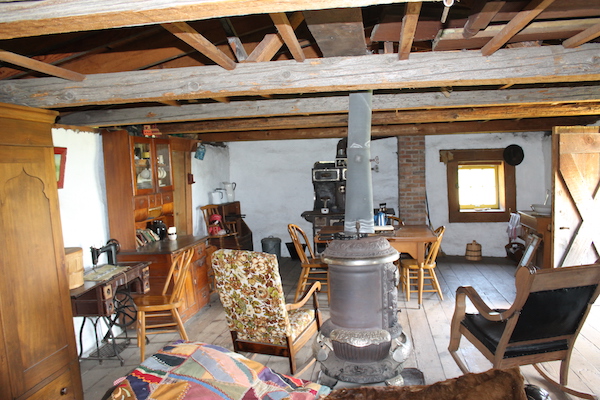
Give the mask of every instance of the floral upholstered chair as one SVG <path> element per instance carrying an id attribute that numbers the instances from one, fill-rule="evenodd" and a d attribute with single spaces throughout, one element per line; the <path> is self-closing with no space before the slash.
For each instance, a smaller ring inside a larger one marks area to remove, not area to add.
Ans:
<path id="1" fill-rule="evenodd" d="M 221 249 L 212 254 L 212 265 L 215 277 L 215 286 L 226 313 L 226 319 L 230 330 L 235 352 L 242 351 L 288 357 L 292 374 L 296 373 L 295 354 L 317 333 L 321 325 L 321 316 L 318 308 L 317 293 L 321 285 L 317 281 L 299 302 L 292 304 L 286 304 L 278 267 L 277 257 L 272 254 L 242 250 Z M 302 309 L 312 295 L 313 301 L 312 309 Z"/>

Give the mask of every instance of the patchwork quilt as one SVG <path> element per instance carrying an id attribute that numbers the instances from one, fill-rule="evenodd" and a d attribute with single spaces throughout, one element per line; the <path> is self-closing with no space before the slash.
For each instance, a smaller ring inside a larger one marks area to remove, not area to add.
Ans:
<path id="1" fill-rule="evenodd" d="M 295 378 L 278 373 L 263 365 L 222 347 L 198 342 L 177 341 L 164 347 L 159 352 L 148 358 L 114 387 L 107 399 L 116 400 L 184 400 L 193 399 L 214 400 L 218 399 L 243 400 L 277 400 L 281 399 L 302 400 L 316 399 L 331 392 L 329 388 L 312 382 Z"/>

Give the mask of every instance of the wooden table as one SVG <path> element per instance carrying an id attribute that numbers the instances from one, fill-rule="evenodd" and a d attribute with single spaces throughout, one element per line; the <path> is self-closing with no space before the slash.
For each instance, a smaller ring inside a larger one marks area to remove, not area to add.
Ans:
<path id="1" fill-rule="evenodd" d="M 437 237 L 431 228 L 426 225 L 402 225 L 397 227 L 392 231 L 385 231 L 373 234 L 374 235 L 386 237 L 392 247 L 401 253 L 406 253 L 415 259 L 421 267 L 419 270 L 419 292 L 418 301 L 419 307 L 422 303 L 423 273 L 422 267 L 425 260 L 425 251 L 429 243 L 436 241 Z M 321 229 L 315 242 L 326 243 L 332 239 L 331 234 L 344 230 L 342 226 L 329 226 Z"/>

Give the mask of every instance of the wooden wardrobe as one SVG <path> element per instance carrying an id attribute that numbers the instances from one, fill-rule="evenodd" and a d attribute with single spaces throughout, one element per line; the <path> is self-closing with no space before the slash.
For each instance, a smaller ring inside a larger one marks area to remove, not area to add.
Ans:
<path id="1" fill-rule="evenodd" d="M 0 103 L 0 342 L 0 398 L 5 399 L 83 399 L 83 393 L 70 302 L 58 201 L 58 194 L 51 129 L 57 114 L 56 112 Z"/>

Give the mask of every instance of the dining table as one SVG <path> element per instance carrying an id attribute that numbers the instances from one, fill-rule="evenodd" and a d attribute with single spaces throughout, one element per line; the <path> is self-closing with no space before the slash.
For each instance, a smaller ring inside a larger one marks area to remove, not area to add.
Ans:
<path id="1" fill-rule="evenodd" d="M 417 261 L 419 266 L 418 279 L 419 290 L 418 291 L 418 302 L 419 308 L 422 303 L 423 283 L 423 278 L 424 272 L 423 267 L 426 255 L 426 250 L 429 245 L 437 240 L 437 237 L 433 230 L 427 225 L 402 225 L 394 226 L 393 229 L 377 230 L 367 236 L 380 236 L 384 237 L 389 241 L 390 245 L 400 253 L 408 254 Z M 326 226 L 320 229 L 315 239 L 315 243 L 327 243 L 335 238 L 335 233 L 343 231 L 344 226 Z"/>

